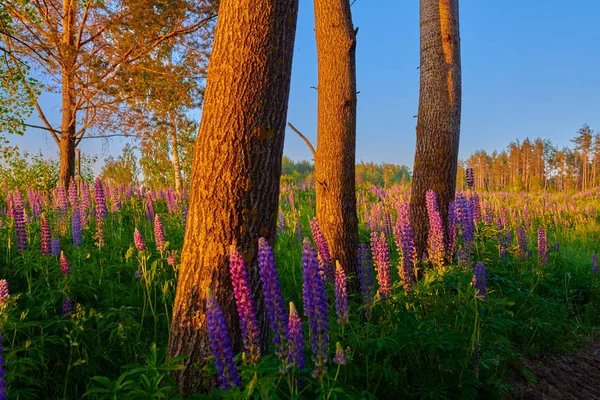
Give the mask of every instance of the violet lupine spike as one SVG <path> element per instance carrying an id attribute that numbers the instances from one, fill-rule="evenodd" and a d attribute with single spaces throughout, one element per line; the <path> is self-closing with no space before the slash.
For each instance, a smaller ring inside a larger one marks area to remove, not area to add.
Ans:
<path id="1" fill-rule="evenodd" d="M 279 226 L 278 224 L 279 233 L 282 234 L 285 232 L 285 220 L 284 215 L 282 210 L 280 210 L 279 215 Z"/>
<path id="2" fill-rule="evenodd" d="M 256 364 L 259 360 L 261 355 L 260 350 L 260 333 L 252 293 L 250 287 L 245 263 L 236 247 L 232 245 L 229 252 L 230 270 L 234 295 L 236 302 L 237 310 L 240 320 L 240 324 L 244 346 L 247 355 L 247 359 L 250 364 Z"/>
<path id="3" fill-rule="evenodd" d="M 309 326 L 310 340 L 312 351 L 312 359 L 315 365 L 313 372 L 313 377 L 322 377 L 326 372 L 326 368 L 328 357 L 329 335 L 328 317 L 327 313 L 328 309 L 328 301 L 324 282 L 321 276 L 317 258 L 313 247 L 308 238 L 305 238 L 303 244 L 302 260 L 303 268 L 303 291 L 304 311 L 308 319 Z"/>
<path id="4" fill-rule="evenodd" d="M 345 272 L 341 265 L 339 261 L 336 260 L 335 277 L 335 298 L 336 312 L 338 317 L 337 324 L 344 324 L 349 322 L 348 309 L 347 281 Z"/>
<path id="5" fill-rule="evenodd" d="M 340 342 L 336 342 L 336 350 L 335 354 L 333 358 L 333 362 L 336 364 L 342 365 L 346 365 L 346 360 L 344 351 L 342 346 Z"/>
<path id="6" fill-rule="evenodd" d="M 357 256 L 358 260 L 358 272 L 359 284 L 362 297 L 367 309 L 367 315 L 370 315 L 370 309 L 373 303 L 374 297 L 374 281 L 372 268 L 368 245 L 361 242 L 358 246 Z"/>
<path id="7" fill-rule="evenodd" d="M 41 255 L 51 255 L 51 238 L 50 225 L 46 215 L 42 212 L 41 219 Z"/>
<path id="8" fill-rule="evenodd" d="M 54 256 L 59 256 L 61 252 L 61 249 L 59 239 L 56 237 L 51 237 L 51 254 Z"/>
<path id="9" fill-rule="evenodd" d="M 389 251 L 386 238 L 383 232 L 378 233 L 373 231 L 371 234 L 371 248 L 376 271 L 377 271 L 377 278 L 379 285 L 379 289 L 378 293 L 380 298 L 383 299 L 388 298 L 391 294 L 391 280 L 389 258 Z"/>
<path id="10" fill-rule="evenodd" d="M 296 211 L 294 197 L 294 193 L 295 192 L 291 191 L 289 197 L 290 208 L 292 212 L 294 212 Z"/>
<path id="11" fill-rule="evenodd" d="M 61 186 L 57 188 L 58 206 L 60 211 L 60 215 L 63 217 L 67 216 L 68 208 L 68 204 L 67 195 L 64 187 L 62 186 Z"/>
<path id="12" fill-rule="evenodd" d="M 187 222 L 188 208 L 188 204 L 186 200 L 184 198 L 182 206 L 182 220 L 184 231 L 185 231 L 186 226 Z"/>
<path id="13" fill-rule="evenodd" d="M 21 195 L 18 189 L 15 189 L 13 194 L 14 216 L 13 215 L 15 226 L 17 245 L 18 252 L 22 252 L 28 248 L 27 236 L 26 229 L 26 224 L 23 205 Z"/>
<path id="14" fill-rule="evenodd" d="M 273 343 L 275 347 L 275 354 L 280 358 L 284 357 L 285 343 L 287 333 L 286 328 L 288 318 L 286 314 L 285 304 L 279 281 L 275 264 L 275 260 L 273 251 L 266 238 L 260 238 L 258 244 L 258 267 L 270 328 L 273 332 Z"/>
<path id="15" fill-rule="evenodd" d="M 154 224 L 154 228 L 156 247 L 159 252 L 163 252 L 165 249 L 165 239 L 164 228 L 161 220 L 157 213 L 155 216 Z"/>
<path id="16" fill-rule="evenodd" d="M 403 256 L 399 272 L 405 292 L 411 292 L 416 279 L 415 278 L 415 266 L 417 261 L 417 257 L 412 226 L 410 222 L 409 207 L 408 203 L 403 203 L 398 206 L 398 223 L 400 227 L 401 240 Z"/>
<path id="17" fill-rule="evenodd" d="M 77 186 L 75 182 L 73 177 L 70 178 L 68 193 L 68 198 L 71 208 L 77 207 L 78 199 Z"/>
<path id="18" fill-rule="evenodd" d="M 548 255 L 549 247 L 547 237 L 545 230 L 541 226 L 538 229 L 538 265 L 543 266 L 547 265 L 548 261 Z"/>
<path id="19" fill-rule="evenodd" d="M 474 185 L 474 173 L 473 168 L 466 168 L 466 183 L 467 187 L 472 188 Z"/>
<path id="20" fill-rule="evenodd" d="M 5 302 L 9 295 L 8 283 L 7 282 L 5 279 L 1 279 L 3 280 L 0 280 L 0 304 L 2 304 Z"/>
<path id="21" fill-rule="evenodd" d="M 96 240 L 96 244 L 100 247 L 104 247 L 104 219 L 106 216 L 108 211 L 107 211 L 105 195 L 103 186 L 99 178 L 96 178 L 94 186 L 95 209 L 96 225 L 96 232 L 95 236 Z"/>
<path id="22" fill-rule="evenodd" d="M 4 369 L 5 361 L 3 355 L 3 349 L 2 342 L 3 344 L 2 334 L 2 330 L 0 330 L 0 400 L 5 400 L 7 396 L 7 389 L 6 391 L 7 384 L 5 378 L 5 367 Z"/>
<path id="23" fill-rule="evenodd" d="M 592 256 L 592 272 L 594 275 L 598 275 L 598 264 L 597 257 L 595 253 L 593 253 Z"/>
<path id="24" fill-rule="evenodd" d="M 310 225 L 311 231 L 316 245 L 319 259 L 319 267 L 322 279 L 327 280 L 328 278 L 331 282 L 333 279 L 333 269 L 332 262 L 327 242 L 321 230 L 320 229 L 317 217 L 315 217 L 311 220 Z"/>
<path id="25" fill-rule="evenodd" d="M 73 301 L 70 297 L 66 297 L 63 302 L 61 313 L 63 315 L 69 315 L 73 310 Z"/>
<path id="26" fill-rule="evenodd" d="M 76 249 L 82 242 L 81 220 L 79 212 L 79 208 L 76 203 L 71 211 L 72 213 L 71 217 L 72 237 L 73 244 Z"/>
<path id="27" fill-rule="evenodd" d="M 154 206 L 153 201 L 149 194 L 148 194 L 146 198 L 145 207 L 146 219 L 149 221 L 153 221 L 155 217 Z"/>
<path id="28" fill-rule="evenodd" d="M 528 253 L 527 244 L 527 240 L 525 230 L 523 226 L 518 226 L 517 229 L 518 254 L 518 255 L 521 259 L 526 257 Z"/>
<path id="29" fill-rule="evenodd" d="M 299 217 L 298 218 L 296 222 L 296 234 L 298 242 L 298 243 L 302 243 L 302 229 Z"/>
<path id="30" fill-rule="evenodd" d="M 506 235 L 504 231 L 504 227 L 502 224 L 502 220 L 499 216 L 496 220 L 496 224 L 498 232 L 499 252 L 499 257 L 504 258 L 508 257 L 507 256 L 507 246 Z"/>
<path id="31" fill-rule="evenodd" d="M 175 256 L 172 252 L 169 251 L 168 253 L 167 260 L 167 264 L 173 267 L 175 267 L 177 263 L 177 260 Z"/>
<path id="32" fill-rule="evenodd" d="M 233 360 L 233 353 L 230 336 L 228 332 L 227 325 L 224 315 L 211 290 L 207 290 L 206 310 L 207 328 L 212 355 L 216 358 L 215 363 L 217 371 L 217 378 L 221 389 L 226 390 L 242 384 Z"/>
<path id="33" fill-rule="evenodd" d="M 136 227 L 134 231 L 134 242 L 135 246 L 138 251 L 145 251 L 146 249 L 145 241 L 144 240 L 141 233 L 140 232 L 137 227 Z"/>
<path id="34" fill-rule="evenodd" d="M 459 261 L 462 266 L 466 267 L 470 265 L 472 261 L 473 254 L 474 226 L 473 222 L 472 203 L 461 193 L 456 193 L 456 211 L 461 230 L 462 240 L 463 238 L 462 248 L 458 251 Z"/>
<path id="35" fill-rule="evenodd" d="M 485 266 L 483 262 L 477 262 L 475 266 L 475 273 L 473 279 L 473 283 L 476 290 L 476 294 L 477 298 L 483 301 L 486 300 L 487 294 L 487 283 L 486 270 Z"/>
<path id="36" fill-rule="evenodd" d="M 443 224 L 439 211 L 435 192 L 430 190 L 426 194 L 426 203 L 429 220 L 428 251 L 428 257 L 436 269 L 440 271 L 444 270 L 444 264 L 445 252 Z"/>
<path id="37" fill-rule="evenodd" d="M 458 238 L 458 225 L 456 209 L 456 205 L 455 201 L 451 201 L 449 205 L 448 212 L 448 238 L 447 249 L 446 249 L 449 259 L 453 260 L 454 255 Z"/>
<path id="38" fill-rule="evenodd" d="M 482 218 L 481 206 L 479 197 L 476 192 L 473 192 L 470 199 L 471 202 L 473 207 L 473 216 L 474 222 L 479 222 L 483 219 Z"/>
<path id="39" fill-rule="evenodd" d="M 287 357 L 285 361 L 285 368 L 288 370 L 294 367 L 298 369 L 304 368 L 305 357 L 304 354 L 304 337 L 301 320 L 293 303 L 290 301 L 290 309 L 287 330 Z"/>
<path id="40" fill-rule="evenodd" d="M 65 253 L 61 251 L 60 256 L 60 261 L 61 273 L 64 275 L 68 275 L 70 272 L 70 266 L 66 257 L 64 254 Z"/>

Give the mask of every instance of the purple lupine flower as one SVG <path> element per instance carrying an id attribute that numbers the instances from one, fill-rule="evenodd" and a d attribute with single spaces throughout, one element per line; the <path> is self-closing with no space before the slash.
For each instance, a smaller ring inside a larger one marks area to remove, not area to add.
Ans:
<path id="1" fill-rule="evenodd" d="M 507 257 L 507 248 L 506 235 L 504 232 L 504 227 L 502 223 L 502 220 L 499 216 L 496 220 L 496 224 L 498 232 L 499 250 L 499 255 L 502 259 Z"/>
<path id="2" fill-rule="evenodd" d="M 134 242 L 135 246 L 138 251 L 144 251 L 146 250 L 146 246 L 143 238 L 141 233 L 140 232 L 137 227 L 136 227 L 134 231 Z"/>
<path id="3" fill-rule="evenodd" d="M 346 360 L 344 351 L 340 342 L 336 342 L 336 352 L 333 358 L 333 362 L 340 365 L 346 365 Z"/>
<path id="4" fill-rule="evenodd" d="M 524 258 L 526 257 L 528 253 L 527 246 L 527 242 L 525 230 L 523 226 L 518 226 L 517 229 L 518 254 L 519 257 Z"/>
<path id="5" fill-rule="evenodd" d="M 472 188 L 474 185 L 474 173 L 473 168 L 466 168 L 466 181 L 467 187 Z"/>
<path id="6" fill-rule="evenodd" d="M 597 257 L 595 253 L 593 253 L 592 256 L 592 272 L 594 275 L 598 275 L 598 264 Z"/>
<path id="7" fill-rule="evenodd" d="M 116 212 L 120 211 L 122 207 L 118 189 L 117 187 L 111 187 L 109 188 L 111 199 L 111 210 L 112 212 Z"/>
<path id="8" fill-rule="evenodd" d="M 302 260 L 303 268 L 303 291 L 304 311 L 308 319 L 309 325 L 310 341 L 313 355 L 312 358 L 315 364 L 313 372 L 313 377 L 320 377 L 325 375 L 328 356 L 329 334 L 327 310 L 328 310 L 328 301 L 324 281 L 321 275 L 317 258 L 314 249 L 309 240 L 305 238 L 303 244 Z"/>
<path id="9" fill-rule="evenodd" d="M 340 263 L 336 259 L 335 278 L 335 298 L 336 312 L 338 317 L 337 324 L 344 324 L 349 322 L 348 311 L 347 281 L 345 272 Z"/>
<path id="10" fill-rule="evenodd" d="M 188 209 L 188 205 L 187 201 L 183 200 L 182 209 L 182 221 L 184 230 L 184 232 L 186 227 L 187 221 Z"/>
<path id="11" fill-rule="evenodd" d="M 302 243 L 302 230 L 299 217 L 298 218 L 296 222 L 296 234 L 298 242 L 298 243 Z"/>
<path id="12" fill-rule="evenodd" d="M 5 400 L 7 396 L 7 393 L 6 388 L 7 384 L 4 377 L 5 375 L 5 370 L 4 366 L 5 362 L 3 355 L 3 348 L 2 343 L 3 341 L 2 336 L 2 332 L 0 329 L 0 400 Z"/>
<path id="13" fill-rule="evenodd" d="M 75 182 L 73 177 L 71 176 L 69 184 L 68 195 L 68 199 L 71 206 L 71 208 L 73 208 L 77 207 L 78 199 L 77 186 Z"/>
<path id="14" fill-rule="evenodd" d="M 105 197 L 104 190 L 103 186 L 99 178 L 96 178 L 94 186 L 94 193 L 96 208 L 95 206 L 96 226 L 96 243 L 99 247 L 103 247 L 104 243 L 104 219 L 107 214 L 107 210 Z"/>
<path id="15" fill-rule="evenodd" d="M 472 203 L 473 209 L 473 216 L 474 222 L 479 222 L 482 220 L 481 205 L 479 197 L 476 192 L 473 192 L 471 196 L 470 201 Z"/>
<path id="16" fill-rule="evenodd" d="M 460 264 L 463 266 L 467 266 L 471 263 L 473 250 L 474 233 L 473 212 L 472 203 L 461 193 L 457 193 L 456 198 L 455 212 L 457 213 L 458 221 L 460 225 L 463 242 L 462 248 L 458 252 Z"/>
<path id="17" fill-rule="evenodd" d="M 134 274 L 134 278 L 137 279 L 141 279 L 141 278 L 144 274 L 142 269 L 138 269 Z"/>
<path id="18" fill-rule="evenodd" d="M 473 283 L 476 289 L 476 294 L 477 298 L 483 301 L 487 298 L 487 290 L 486 286 L 487 282 L 485 265 L 481 262 L 477 262 L 475 266 L 475 273 L 473 279 Z"/>
<path id="19" fill-rule="evenodd" d="M 73 309 L 73 301 L 70 297 L 66 297 L 63 302 L 61 315 L 67 315 L 71 313 Z"/>
<path id="20" fill-rule="evenodd" d="M 41 255 L 51 255 L 51 240 L 50 225 L 48 219 L 43 212 L 41 215 Z"/>
<path id="21" fill-rule="evenodd" d="M 81 220 L 79 212 L 79 208 L 77 205 L 75 199 L 75 207 L 72 208 L 71 220 L 72 234 L 72 238 L 74 247 L 77 248 L 82 242 Z"/>
<path id="22" fill-rule="evenodd" d="M 14 218 L 14 205 L 12 197 L 12 192 L 8 191 L 8 188 L 6 188 L 7 192 L 6 205 L 7 206 L 6 215 L 9 218 Z"/>
<path id="23" fill-rule="evenodd" d="M 358 246 L 357 259 L 358 257 L 358 272 L 359 284 L 362 297 L 367 309 L 367 314 L 370 315 L 370 309 L 373 303 L 374 293 L 373 294 L 374 285 L 373 274 L 368 246 L 367 244 L 361 243 Z"/>
<path id="24" fill-rule="evenodd" d="M 87 213 L 91 206 L 91 202 L 90 189 L 89 185 L 83 180 L 81 188 L 81 194 L 80 209 L 81 225 L 85 228 L 88 224 L 88 217 Z"/>
<path id="25" fill-rule="evenodd" d="M 377 273 L 377 278 L 379 285 L 379 289 L 378 294 L 381 299 L 385 299 L 391 295 L 391 281 L 389 259 L 389 251 L 386 238 L 384 233 L 380 231 L 380 235 L 375 231 L 371 233 L 371 250 L 373 255 L 373 259 Z"/>
<path id="26" fill-rule="evenodd" d="M 292 302 L 290 302 L 290 309 L 287 330 L 287 357 L 285 362 L 287 371 L 295 366 L 298 370 L 304 368 L 304 363 L 305 359 L 304 352 L 304 338 L 301 320 Z"/>
<path id="27" fill-rule="evenodd" d="M 172 266 L 172 267 L 176 266 L 177 262 L 175 255 L 171 252 L 170 251 L 168 252 L 167 261 L 168 265 Z"/>
<path id="28" fill-rule="evenodd" d="M 275 346 L 275 353 L 278 357 L 283 358 L 284 354 L 285 339 L 287 334 L 286 330 L 287 318 L 283 296 L 277 274 L 273 250 L 265 238 L 260 238 L 258 244 L 258 268 L 263 291 L 266 309 L 270 327 L 274 334 L 273 339 L 273 343 Z"/>
<path id="29" fill-rule="evenodd" d="M 61 252 L 61 250 L 60 243 L 58 238 L 54 236 L 55 237 L 51 237 L 50 245 L 51 247 L 51 254 L 54 256 L 59 256 Z"/>
<path id="30" fill-rule="evenodd" d="M 25 217 L 24 216 L 24 210 L 21 195 L 18 189 L 15 189 L 13 194 L 14 218 L 15 227 L 17 243 L 17 248 L 19 252 L 22 252 L 28 248 Z"/>
<path id="31" fill-rule="evenodd" d="M 401 244 L 403 256 L 399 273 L 402 279 L 404 288 L 406 292 L 411 292 L 416 279 L 415 278 L 415 265 L 417 258 L 412 227 L 410 221 L 409 210 L 409 206 L 407 203 L 403 203 L 398 206 L 398 223 L 401 236 Z"/>
<path id="32" fill-rule="evenodd" d="M 256 364 L 260 358 L 260 337 L 259 328 L 254 305 L 254 301 L 249 284 L 245 262 L 236 247 L 232 245 L 230 248 L 230 253 L 229 257 L 230 263 L 230 270 L 235 300 L 240 321 L 243 342 L 247 357 L 250 364 Z"/>
<path id="33" fill-rule="evenodd" d="M 549 247 L 547 237 L 545 230 L 541 226 L 538 229 L 538 265 L 543 266 L 547 265 L 548 261 L 548 255 Z"/>
<path id="34" fill-rule="evenodd" d="M 60 215 L 63 217 L 67 215 L 68 209 L 68 205 L 67 194 L 65 189 L 62 185 L 56 189 L 57 191 L 58 209 L 59 207 Z"/>
<path id="35" fill-rule="evenodd" d="M 149 193 L 148 193 L 146 197 L 145 208 L 146 217 L 148 221 L 153 221 L 155 217 L 154 206 L 153 201 Z"/>
<path id="36" fill-rule="evenodd" d="M 63 252 L 61 251 L 60 257 L 60 261 L 61 273 L 65 275 L 68 275 L 70 272 L 70 267 L 67 259 Z"/>
<path id="37" fill-rule="evenodd" d="M 5 279 L 1 279 L 3 280 L 0 280 L 0 304 L 4 303 L 8 297 L 9 295 L 8 284 L 6 280 Z"/>
<path id="38" fill-rule="evenodd" d="M 294 198 L 294 194 L 293 191 L 291 191 L 289 197 L 290 209 L 294 212 L 296 211 Z"/>
<path id="39" fill-rule="evenodd" d="M 284 215 L 282 210 L 280 210 L 279 215 L 279 226 L 278 224 L 279 233 L 282 234 L 285 232 L 285 220 Z"/>
<path id="40" fill-rule="evenodd" d="M 509 229 L 506 233 L 506 238 L 507 244 L 512 244 L 513 242 L 513 231 Z"/>
<path id="41" fill-rule="evenodd" d="M 206 314 L 208 333 L 212 355 L 216 358 L 215 363 L 219 385 L 220 389 L 227 390 L 234 386 L 239 386 L 241 383 L 233 359 L 233 353 L 230 336 L 228 332 L 227 325 L 224 315 L 211 290 L 207 289 Z"/>
<path id="42" fill-rule="evenodd" d="M 458 238 L 458 223 L 457 216 L 455 208 L 455 201 L 451 201 L 449 205 L 448 212 L 448 236 L 447 249 L 446 249 L 449 259 L 452 260 L 454 255 Z"/>
<path id="43" fill-rule="evenodd" d="M 332 262 L 329 250 L 328 244 L 323 234 L 320 229 L 318 222 L 317 217 L 315 217 L 311 220 L 310 225 L 311 231 L 316 245 L 319 259 L 319 268 L 321 275 L 323 279 L 328 279 L 333 280 L 333 269 Z"/>
<path id="44" fill-rule="evenodd" d="M 428 252 L 429 259 L 437 270 L 444 270 L 444 254 L 445 250 L 444 241 L 444 234 L 442 220 L 439 211 L 435 192 L 430 190 L 426 194 L 426 203 L 429 220 Z"/>
<path id="45" fill-rule="evenodd" d="M 165 237 L 163 225 L 161 220 L 157 213 L 155 216 L 154 225 L 154 231 L 155 235 L 156 247 L 159 252 L 163 252 L 165 248 Z"/>

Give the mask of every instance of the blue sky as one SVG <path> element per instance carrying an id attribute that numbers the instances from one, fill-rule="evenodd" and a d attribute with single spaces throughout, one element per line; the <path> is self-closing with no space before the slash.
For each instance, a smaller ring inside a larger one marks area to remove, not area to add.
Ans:
<path id="1" fill-rule="evenodd" d="M 478 149 L 490 150 L 503 148 L 512 140 L 538 136 L 550 139 L 559 146 L 565 146 L 584 123 L 600 131 L 600 31 L 597 24 L 600 13 L 600 3 L 596 0 L 462 0 L 460 10 L 463 94 L 460 157 L 465 158 Z M 357 141 L 357 160 L 412 165 L 414 153 L 419 77 L 419 0 L 357 0 L 352 8 L 354 23 L 359 29 L 357 48 L 358 118 Z M 301 0 L 296 41 L 288 119 L 316 144 L 317 92 L 310 87 L 317 85 L 317 67 L 312 0 Z M 51 138 L 37 131 L 29 131 L 24 138 L 10 138 L 22 148 L 54 155 L 57 149 Z M 124 140 L 114 139 L 104 146 L 100 140 L 89 140 L 81 146 L 83 152 L 97 154 L 102 158 L 109 154 L 118 154 Z M 311 159 L 311 154 L 304 143 L 288 128 L 285 144 L 285 154 L 294 159 Z M 60 107 L 55 96 L 43 96 L 41 101 L 52 121 L 58 123 Z M 37 118 L 32 118 L 30 123 L 38 123 Z"/>

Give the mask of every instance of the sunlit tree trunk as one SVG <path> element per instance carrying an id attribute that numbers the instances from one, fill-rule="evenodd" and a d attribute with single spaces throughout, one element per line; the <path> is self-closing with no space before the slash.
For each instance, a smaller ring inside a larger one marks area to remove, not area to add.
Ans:
<path id="1" fill-rule="evenodd" d="M 185 369 L 174 374 L 182 393 L 187 395 L 209 384 L 199 376 L 199 367 L 206 363 L 206 357 L 210 354 L 205 313 L 206 289 L 212 289 L 226 316 L 235 350 L 240 351 L 241 340 L 232 287 L 229 276 L 228 249 L 233 243 L 239 247 L 247 264 L 252 288 L 257 304 L 263 343 L 266 344 L 266 336 L 264 308 L 259 299 L 257 264 L 257 244 L 259 237 L 265 237 L 273 244 L 275 236 L 284 135 L 298 5 L 298 0 L 265 0 L 258 2 L 235 0 L 222 0 L 220 5 L 212 55 L 209 66 L 202 118 L 194 153 L 187 225 L 182 253 L 169 345 L 170 356 L 186 354 Z"/>
<path id="2" fill-rule="evenodd" d="M 420 0 L 420 88 L 418 118 L 416 133 L 417 138 L 412 190 L 410 203 L 411 219 L 415 235 L 415 243 L 419 257 L 425 252 L 429 225 L 425 197 L 427 191 L 432 190 L 436 193 L 442 221 L 447 221 L 448 205 L 454 199 L 455 191 L 460 129 L 461 103 L 461 75 L 458 0 Z"/>
<path id="3" fill-rule="evenodd" d="M 169 112 L 169 124 L 170 130 L 171 148 L 172 160 L 174 172 L 175 180 L 175 188 L 177 192 L 181 192 L 182 186 L 182 181 L 180 164 L 179 155 L 179 151 L 177 139 L 177 126 L 173 112 Z"/>
<path id="4" fill-rule="evenodd" d="M 349 0 L 315 0 L 314 4 L 318 63 L 318 144 L 315 159 L 315 170 L 317 185 L 317 215 L 320 227 L 326 237 L 333 260 L 338 260 L 349 275 L 356 276 L 357 266 L 358 220 L 356 209 L 355 178 L 356 124 L 356 71 L 355 62 L 356 32 L 353 26 Z M 354 278 L 351 282 L 358 283 Z"/>

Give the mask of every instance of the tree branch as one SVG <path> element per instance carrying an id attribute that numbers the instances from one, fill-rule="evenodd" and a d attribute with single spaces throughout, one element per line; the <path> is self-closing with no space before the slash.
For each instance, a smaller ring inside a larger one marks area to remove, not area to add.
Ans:
<path id="1" fill-rule="evenodd" d="M 311 151 L 314 158 L 316 158 L 316 151 L 315 149 L 309 140 L 296 128 L 289 122 L 288 121 L 288 126 L 303 139 Z"/>

